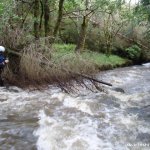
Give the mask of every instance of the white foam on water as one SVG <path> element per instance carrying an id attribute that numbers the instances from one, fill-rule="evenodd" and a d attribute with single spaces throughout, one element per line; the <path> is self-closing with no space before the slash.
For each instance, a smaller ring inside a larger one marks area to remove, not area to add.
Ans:
<path id="1" fill-rule="evenodd" d="M 8 106 L 13 105 L 14 107 L 17 106 L 15 107 L 19 106 L 22 106 L 27 102 L 22 100 L 25 99 L 27 97 L 29 97 L 27 93 L 22 91 L 21 91 L 18 93 L 15 92 L 3 91 L 4 90 L 0 91 L 0 98 L 2 94 L 3 99 L 5 96 L 6 101 L 5 101 L 1 103 L 0 104 L 1 105 L 5 106 L 3 105 L 10 105 Z"/>
<path id="2" fill-rule="evenodd" d="M 53 132 L 53 127 L 51 126 L 54 126 L 57 122 L 53 119 L 45 115 L 45 114 L 42 110 L 39 115 L 39 119 L 40 119 L 39 121 L 40 127 L 34 134 L 35 136 L 39 136 L 37 143 L 37 146 L 38 150 L 46 150 L 50 149 L 48 150 L 55 148 L 56 143 L 57 145 L 57 140 L 54 139 L 55 135 L 56 137 L 58 136 L 59 138 L 59 135 L 57 135 L 57 132 Z M 52 144 L 53 142 L 53 146 Z"/>
<path id="3" fill-rule="evenodd" d="M 89 100 L 88 99 L 84 99 L 84 100 L 77 98 L 73 98 L 68 96 L 68 98 L 67 96 L 64 100 L 64 103 L 63 103 L 65 107 L 69 107 L 76 108 L 76 109 L 81 111 L 85 113 L 87 113 L 91 115 L 93 115 L 93 112 L 91 110 L 89 105 L 87 104 L 89 103 L 85 103 Z"/>
<path id="4" fill-rule="evenodd" d="M 125 102 L 127 103 L 123 103 L 121 104 L 125 104 L 129 106 L 131 104 L 127 101 L 137 102 L 139 102 L 143 99 L 145 98 L 143 97 L 148 97 L 146 96 L 150 94 L 148 92 L 138 93 L 128 94 L 114 91 L 110 90 L 109 89 L 109 93 L 110 97 L 111 95 L 115 96 L 118 100 L 118 101 L 122 102 L 120 101 Z"/>
<path id="5" fill-rule="evenodd" d="M 75 119 L 71 121 L 60 119 L 60 117 L 53 117 L 47 116 L 43 110 L 39 112 L 39 127 L 34 131 L 34 135 L 39 138 L 38 139 L 36 145 L 38 150 L 102 150 L 128 150 L 127 146 L 126 148 L 124 141 L 125 142 L 123 137 L 117 141 L 113 135 L 117 134 L 118 130 L 117 132 L 115 125 L 110 125 L 100 131 L 99 129 L 99 125 L 100 125 L 98 120 L 91 120 L 91 119 L 87 117 L 83 120 L 79 122 L 77 117 L 73 116 L 71 117 Z M 130 121 L 126 120 L 123 124 L 132 124 Z"/>
<path id="6" fill-rule="evenodd" d="M 150 130 L 149 126 L 145 125 L 146 126 L 140 125 L 138 127 L 139 132 L 143 133 L 147 133 L 150 134 Z"/>
<path id="7" fill-rule="evenodd" d="M 80 122 L 81 123 L 75 121 L 78 118 L 75 118 L 74 127 L 71 126 L 72 122 L 61 120 L 57 118 L 53 118 L 46 115 L 44 111 L 40 111 L 39 116 L 39 125 L 38 129 L 34 131 L 34 135 L 38 137 L 37 144 L 36 142 L 37 148 L 39 150 L 98 150 L 102 149 L 106 150 L 110 149 L 111 150 L 113 146 L 110 140 L 106 141 L 98 137 L 98 122 L 88 118 L 87 117 L 85 123 L 84 121 Z M 108 130 L 108 135 L 112 129 Z M 120 146 L 121 145 L 116 146 L 119 148 Z M 122 147 L 120 150 L 123 149 Z"/>
<path id="8" fill-rule="evenodd" d="M 136 114 L 134 115 L 127 115 L 126 117 L 122 116 L 123 115 L 118 116 L 118 123 L 123 125 L 127 128 L 125 129 L 131 130 L 129 129 L 134 129 L 134 128 L 138 123 L 137 124 L 138 120 L 137 122 L 138 118 Z"/>
<path id="9" fill-rule="evenodd" d="M 144 64 L 141 65 L 148 68 L 150 67 L 150 63 L 146 63 Z"/>
<path id="10" fill-rule="evenodd" d="M 41 92 L 39 91 L 30 92 L 17 89 L 13 88 L 9 91 L 0 88 L 0 97 L 3 99 L 0 103 L 0 113 L 1 119 L 7 119 L 7 114 L 17 114 L 15 120 L 19 114 L 23 119 L 23 115 L 28 119 L 36 117 L 39 112 L 39 116 L 38 127 L 34 130 L 34 134 L 37 138 L 36 146 L 38 150 L 128 150 L 125 144 L 132 142 L 139 142 L 137 136 L 140 136 L 139 133 L 146 133 L 150 134 L 149 122 L 145 121 L 141 118 L 137 118 L 136 114 L 131 112 L 129 108 L 143 108 L 143 106 L 149 105 L 148 96 L 149 98 L 149 93 L 144 92 L 132 93 L 130 94 L 117 92 L 110 89 L 109 93 L 107 95 L 103 94 L 98 94 L 92 93 L 92 94 L 85 90 L 84 94 L 81 90 L 82 95 L 78 95 L 75 97 L 66 94 L 60 91 L 56 88 L 46 90 Z M 137 79 L 141 79 L 140 75 L 134 70 L 132 71 L 128 70 L 121 73 L 123 74 L 115 73 L 117 75 L 112 78 L 114 85 L 119 85 L 130 84 L 137 75 Z M 24 121 L 23 125 L 27 125 L 29 123 Z M 146 105 L 142 100 L 148 101 Z M 13 121 L 17 127 L 18 122 Z M 35 120 L 33 129 L 37 124 Z M 108 75 L 109 80 L 113 75 Z M 106 104 L 104 101 L 106 96 Z M 39 110 L 45 110 L 40 112 Z M 33 111 L 35 113 L 32 115 Z M 147 70 L 147 68 L 143 67 Z"/>
<path id="11" fill-rule="evenodd" d="M 55 93 L 51 95 L 51 98 L 56 98 L 60 101 L 63 101 L 66 96 L 66 94 L 59 92 L 60 93 Z"/>
<path id="12" fill-rule="evenodd" d="M 48 103 L 49 100 L 47 95 L 44 94 L 46 93 L 42 93 L 37 91 L 32 92 L 24 91 L 18 88 L 12 87 L 8 90 L 3 88 L 0 90 L 0 98 L 2 98 L 2 101 L 0 101 L 0 108 L 1 106 L 0 112 L 6 114 L 5 112 L 7 112 L 7 114 L 15 113 L 19 114 L 20 111 L 22 115 L 28 111 L 27 108 L 30 108 L 28 109 L 33 111 L 32 112 L 35 110 L 35 111 L 39 112 L 38 107 L 42 107 L 40 105 L 41 102 L 43 102 L 43 105 Z M 4 98 L 4 102 L 3 100 Z M 31 106 L 35 106 L 33 107 Z"/>

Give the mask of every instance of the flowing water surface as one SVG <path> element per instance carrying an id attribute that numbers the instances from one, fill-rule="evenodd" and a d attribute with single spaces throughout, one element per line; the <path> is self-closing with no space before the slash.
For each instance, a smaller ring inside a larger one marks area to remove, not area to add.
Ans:
<path id="1" fill-rule="evenodd" d="M 146 64 L 141 66 L 127 67 L 103 72 L 97 75 L 97 78 L 102 79 L 113 84 L 112 88 L 105 87 L 107 92 L 92 92 L 78 86 L 79 92 L 75 94 L 65 94 L 60 89 L 53 87 L 49 87 L 49 89 L 41 91 L 26 91 L 16 87 L 0 88 L 0 150 L 150 150 L 150 64 Z"/>

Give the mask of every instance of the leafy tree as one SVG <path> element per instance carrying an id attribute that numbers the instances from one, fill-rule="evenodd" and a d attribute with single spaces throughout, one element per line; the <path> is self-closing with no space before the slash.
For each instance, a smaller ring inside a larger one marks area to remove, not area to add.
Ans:
<path id="1" fill-rule="evenodd" d="M 82 22 L 79 36 L 78 42 L 75 50 L 76 52 L 80 52 L 84 49 L 86 34 L 87 29 L 88 25 L 89 22 L 93 15 L 97 13 L 108 14 L 109 16 L 116 12 L 117 12 L 118 9 L 121 9 L 121 4 L 122 6 L 123 2 L 122 0 L 109 1 L 111 0 L 95 0 L 91 1 L 87 0 L 85 1 L 81 1 L 79 7 L 78 5 L 79 9 L 79 14 L 82 18 Z M 110 45 L 109 48 L 107 49 L 110 49 Z M 110 35 L 109 36 L 111 39 Z"/>
<path id="2" fill-rule="evenodd" d="M 141 0 L 142 5 L 144 6 L 145 12 L 146 14 L 147 12 L 148 18 L 149 23 L 150 21 L 150 0 Z"/>

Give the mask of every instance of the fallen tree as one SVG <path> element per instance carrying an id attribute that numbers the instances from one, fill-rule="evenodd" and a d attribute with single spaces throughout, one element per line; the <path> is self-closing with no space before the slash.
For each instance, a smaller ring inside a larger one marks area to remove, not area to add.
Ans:
<path id="1" fill-rule="evenodd" d="M 47 77 L 49 73 L 50 74 L 51 74 L 51 70 L 55 70 L 52 77 L 52 75 L 50 75 L 52 79 L 53 80 L 46 80 L 46 81 L 48 84 L 54 82 L 54 84 L 56 84 L 67 93 L 68 89 L 72 89 L 73 85 L 72 81 L 76 81 L 77 83 L 86 87 L 92 90 L 91 88 L 87 87 L 84 80 L 87 79 L 85 80 L 91 81 L 92 85 L 94 85 L 94 87 L 98 90 L 102 90 L 100 89 L 98 84 L 100 84 L 108 86 L 112 86 L 112 84 L 99 80 L 94 77 L 90 75 L 87 75 L 81 72 L 75 72 L 69 69 L 67 69 L 64 67 L 57 66 L 57 65 L 45 56 L 42 54 L 38 52 L 34 52 L 36 53 L 36 57 L 32 57 L 32 55 L 29 57 L 31 58 L 27 57 L 30 59 L 41 66 L 39 67 L 43 69 L 42 71 L 48 72 L 47 73 Z M 29 51 L 23 51 L 21 52 L 8 49 L 7 50 L 8 54 L 11 55 L 15 55 L 16 57 L 20 57 L 20 59 L 27 56 L 27 55 L 31 55 L 27 52 Z M 65 73 L 65 78 L 63 82 L 63 78 L 58 75 L 57 72 L 58 71 Z M 23 74 L 19 72 L 18 72 L 18 74 Z M 55 72 L 56 70 L 56 74 Z M 21 71 L 21 68 L 20 69 Z"/>

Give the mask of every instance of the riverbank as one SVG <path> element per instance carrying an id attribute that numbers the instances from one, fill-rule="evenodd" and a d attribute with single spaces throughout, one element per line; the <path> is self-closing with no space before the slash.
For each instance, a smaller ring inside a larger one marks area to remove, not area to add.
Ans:
<path id="1" fill-rule="evenodd" d="M 82 74 L 89 75 L 95 74 L 103 70 L 114 69 L 112 68 L 127 66 L 132 63 L 129 60 L 122 58 L 116 55 L 112 55 L 108 56 L 105 54 L 100 53 L 87 50 L 86 50 L 81 53 L 74 53 L 74 51 L 75 45 L 69 44 L 55 44 L 51 49 L 51 51 L 48 51 L 44 53 L 40 53 L 40 51 L 36 50 L 35 52 L 35 47 L 25 51 L 22 55 L 18 56 L 20 57 L 18 64 L 18 72 L 12 72 L 8 68 L 5 72 L 5 76 L 9 84 L 14 85 L 21 87 L 37 87 L 45 85 L 54 84 L 58 85 L 62 87 L 63 87 L 73 79 L 73 80 L 77 80 L 79 78 L 78 74 Z M 80 78 L 82 81 L 81 77 Z"/>
<path id="2" fill-rule="evenodd" d="M 85 61 L 87 61 L 93 64 L 94 67 L 100 71 L 110 69 L 114 69 L 112 68 L 127 66 L 133 64 L 129 60 L 116 55 L 111 54 L 109 56 L 103 53 L 100 53 L 88 50 L 86 50 L 79 54 L 78 53 L 78 57 L 79 57 Z M 53 47 L 55 51 L 54 51 L 53 55 L 53 59 L 59 62 L 62 59 L 67 59 L 71 62 L 72 61 L 71 57 L 74 57 L 75 53 L 74 54 L 75 45 L 71 44 L 55 44 Z M 70 60 L 69 58 L 70 56 Z"/>

